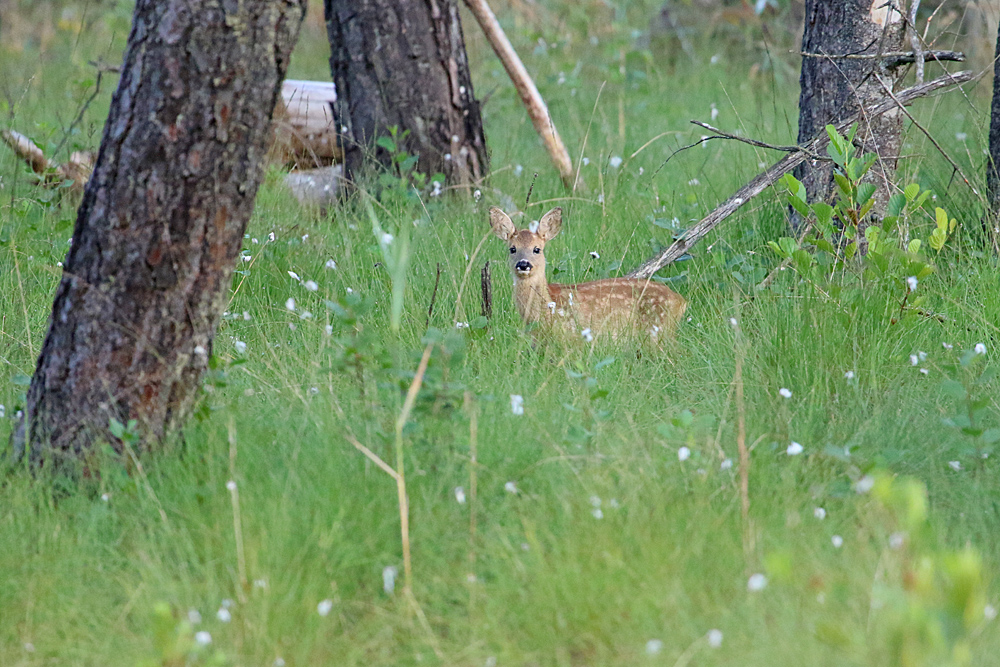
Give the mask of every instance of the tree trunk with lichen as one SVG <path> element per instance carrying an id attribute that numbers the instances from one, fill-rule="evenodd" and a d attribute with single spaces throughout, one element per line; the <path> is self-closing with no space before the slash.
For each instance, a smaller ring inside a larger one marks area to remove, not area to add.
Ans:
<path id="1" fill-rule="evenodd" d="M 883 83 L 894 93 L 902 80 L 903 68 L 886 68 L 880 58 L 844 58 L 845 55 L 859 56 L 904 50 L 905 22 L 900 13 L 890 10 L 885 0 L 806 0 L 802 52 L 813 55 L 803 57 L 800 80 L 799 123 L 798 143 L 804 144 L 825 131 L 825 126 L 856 114 L 863 105 L 872 103 L 887 96 Z M 891 194 L 902 141 L 903 113 L 896 109 L 875 118 L 861 119 L 856 137 L 865 153 L 875 153 L 880 156 L 865 178 L 877 186 L 872 214 L 877 218 L 882 217 Z M 805 186 L 810 201 L 831 201 L 835 192 L 832 162 L 808 161 L 796 169 L 794 174 Z"/>
<path id="2" fill-rule="evenodd" d="M 392 127 L 397 127 L 397 149 L 418 157 L 415 169 L 428 176 L 443 173 L 448 184 L 467 185 L 482 178 L 488 172 L 488 159 L 479 106 L 473 91 L 458 8 L 455 0 L 324 0 L 331 55 L 331 70 L 337 93 L 334 116 L 344 154 L 345 178 L 355 180 L 369 157 L 385 167 L 392 168 L 392 151 L 375 143 L 378 138 L 388 136 Z"/>
<path id="3" fill-rule="evenodd" d="M 117 91 L 113 97 L 94 173 L 85 189 L 63 275 L 55 297 L 49 328 L 28 393 L 24 419 L 14 437 L 16 451 L 29 447 L 31 461 L 57 465 L 86 459 L 96 441 L 122 444 L 109 432 L 112 421 L 136 420 L 136 432 L 148 445 L 158 442 L 189 413 L 198 395 L 212 346 L 267 155 L 272 114 L 305 10 L 306 0 L 138 0 Z"/>

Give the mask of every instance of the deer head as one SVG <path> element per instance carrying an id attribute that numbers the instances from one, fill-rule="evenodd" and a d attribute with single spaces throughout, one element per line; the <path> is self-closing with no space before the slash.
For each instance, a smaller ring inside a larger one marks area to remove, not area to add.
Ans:
<path id="1" fill-rule="evenodd" d="M 537 231 L 533 232 L 527 229 L 517 230 L 509 216 L 497 207 L 491 207 L 490 212 L 490 222 L 494 233 L 509 244 L 509 262 L 515 281 L 526 281 L 532 283 L 545 283 L 545 272 L 546 262 L 544 254 L 545 245 L 560 232 L 562 223 L 562 209 L 558 207 L 551 210 L 542 217 L 538 224 Z"/>

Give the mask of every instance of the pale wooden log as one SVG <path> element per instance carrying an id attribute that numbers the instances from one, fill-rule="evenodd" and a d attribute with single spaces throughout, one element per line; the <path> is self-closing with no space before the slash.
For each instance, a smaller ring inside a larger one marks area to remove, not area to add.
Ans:
<path id="1" fill-rule="evenodd" d="M 511 79 L 526 109 L 536 131 L 542 139 L 544 145 L 558 171 L 565 187 L 571 189 L 574 183 L 573 167 L 570 157 L 551 118 L 546 104 L 518 55 L 515 51 L 486 0 L 464 0 L 467 6 L 476 19 Z"/>
<path id="2" fill-rule="evenodd" d="M 337 99 L 334 83 L 330 82 L 295 80 L 285 80 L 282 85 L 282 99 L 275 111 L 275 148 L 279 151 L 278 160 L 284 162 L 292 162 L 304 167 L 326 167 L 340 160 L 341 154 L 337 144 L 337 130 L 333 121 L 332 105 Z"/>

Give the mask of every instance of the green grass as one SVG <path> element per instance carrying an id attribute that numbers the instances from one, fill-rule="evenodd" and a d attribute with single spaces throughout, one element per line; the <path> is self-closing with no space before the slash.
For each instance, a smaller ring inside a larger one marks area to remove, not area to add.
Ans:
<path id="1" fill-rule="evenodd" d="M 143 457 L 143 473 L 107 461 L 100 477 L 68 488 L 12 469 L 0 488 L 0 665 L 130 665 L 162 659 L 155 646 L 155 605 L 166 602 L 179 619 L 198 609 L 215 648 L 239 665 L 406 664 L 508 665 L 887 665 L 896 639 L 893 605 L 904 599 L 900 563 L 919 551 L 887 546 L 899 524 L 874 496 L 854 493 L 851 482 L 873 469 L 917 478 L 930 492 L 929 526 L 920 554 L 974 547 L 984 558 L 986 600 L 1000 599 L 1000 486 L 995 455 L 979 460 L 970 439 L 941 421 L 958 409 L 941 386 L 957 353 L 981 342 L 994 363 L 1000 307 L 997 261 L 976 248 L 979 206 L 917 130 L 907 131 L 905 177 L 932 188 L 962 227 L 919 290 L 948 321 L 909 316 L 892 325 L 902 293 L 870 283 L 855 301 L 825 296 L 786 270 L 767 291 L 750 289 L 777 263 L 765 242 L 784 233 L 784 207 L 775 192 L 765 194 L 665 273 L 691 306 L 668 356 L 637 358 L 629 347 L 534 348 L 513 311 L 502 243 L 488 236 L 487 206 L 524 202 L 532 172 L 538 171 L 530 217 L 559 202 L 567 210 L 564 232 L 546 251 L 561 283 L 614 275 L 636 266 L 671 235 L 652 220 L 697 219 L 776 156 L 721 140 L 680 154 L 657 172 L 671 151 L 700 137 L 686 123 L 720 109 L 715 125 L 785 144 L 793 140 L 797 88 L 792 64 L 747 78 L 756 51 L 712 66 L 628 56 L 624 80 L 613 55 L 630 45 L 631 14 L 592 43 L 584 36 L 542 35 L 561 46 L 538 54 L 530 29 L 515 38 L 577 160 L 586 137 L 585 190 L 566 197 L 511 89 L 471 24 L 466 26 L 478 94 L 495 90 L 484 110 L 494 174 L 479 203 L 458 195 L 419 201 L 387 194 L 372 207 L 383 228 L 396 235 L 407 226 L 412 249 L 400 331 L 389 329 L 391 284 L 361 196 L 324 216 L 296 205 L 272 170 L 258 197 L 232 299 L 214 346 L 221 363 L 202 412 L 167 451 Z M 0 155 L 0 394 L 0 442 L 6 442 L 38 352 L 75 213 L 72 200 L 49 205 L 6 151 Z M 49 53 L 2 53 L 5 87 L 28 92 L 5 108 L 13 126 L 52 148 L 86 93 L 87 61 L 109 41 L 78 44 L 64 34 Z M 401 594 L 383 591 L 383 568 L 403 568 L 395 483 L 346 441 L 346 433 L 393 462 L 394 425 L 424 346 L 428 307 L 438 265 L 443 270 L 430 325 L 449 333 L 447 354 L 438 346 L 404 437 L 415 591 L 426 626 Z M 979 183 L 988 89 L 981 84 L 968 93 L 918 103 L 919 117 Z M 722 469 L 722 457 L 736 459 L 737 407 L 732 390 L 738 347 L 730 317 L 741 325 L 752 526 L 741 519 L 736 468 Z M 486 330 L 453 329 L 479 315 L 479 268 L 494 259 L 495 316 Z M 290 76 L 324 76 L 322 32 L 309 30 Z M 974 619 L 971 664 L 988 665 L 1000 648 L 997 625 Z M 229 479 L 237 481 L 248 590 L 241 589 Z M 471 503 L 469 392 L 478 424 L 477 499 Z M 364 299 L 358 337 L 323 301 L 347 304 Z M 994 381 L 985 388 L 988 427 L 1000 423 Z M 84 117 L 99 127 L 111 93 L 106 89 Z M 341 367 L 348 338 L 359 346 L 361 369 Z M 616 170 L 607 163 L 673 131 Z M 764 591 L 748 592 L 747 577 L 758 571 L 770 577 Z M 723 631 L 722 647 L 710 648 L 703 637 L 712 627 Z M 510 394 L 524 396 L 524 415 L 511 414 Z M 318 292 L 305 290 L 287 272 L 318 282 Z M 230 623 L 215 617 L 224 600 L 232 600 Z M 690 427 L 667 426 L 687 411 L 694 417 Z M 77 136 L 80 145 L 95 146 L 100 131 Z M 784 454 L 792 439 L 804 445 L 801 457 Z M 908 358 L 922 349 L 926 376 Z M 646 654 L 649 640 L 662 641 L 660 653 Z M 326 598 L 334 603 L 328 616 L 316 612 Z"/>

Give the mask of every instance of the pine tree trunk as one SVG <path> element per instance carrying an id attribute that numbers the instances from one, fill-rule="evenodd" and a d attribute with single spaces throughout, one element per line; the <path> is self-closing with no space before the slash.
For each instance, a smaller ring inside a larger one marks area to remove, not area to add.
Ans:
<path id="1" fill-rule="evenodd" d="M 98 439 L 121 444 L 109 434 L 109 422 L 135 420 L 145 443 L 156 443 L 191 411 L 212 350 L 213 337 L 227 298 L 232 273 L 263 171 L 274 108 L 305 9 L 306 0 L 138 0 L 118 87 L 112 101 L 94 174 L 87 184 L 43 348 L 28 393 L 25 419 L 15 437 L 15 445 L 30 444 L 31 459 L 55 463 L 84 458 Z"/>
<path id="2" fill-rule="evenodd" d="M 861 106 L 887 96 L 880 79 L 894 92 L 902 79 L 901 72 L 885 68 L 880 59 L 855 59 L 804 56 L 801 68 L 798 141 L 802 145 L 825 131 L 825 127 L 858 112 Z M 885 0 L 806 0 L 802 49 L 804 53 L 835 56 L 873 54 L 904 50 L 905 22 L 900 14 L 889 10 Z M 860 122 L 856 138 L 863 146 L 863 151 L 877 153 L 880 157 L 865 179 L 878 186 L 873 214 L 877 218 L 883 215 L 890 196 L 901 146 L 903 114 L 897 110 Z M 795 170 L 794 175 L 804 183 L 810 201 L 831 200 L 835 191 L 832 163 L 808 161 Z"/>
<path id="3" fill-rule="evenodd" d="M 993 238 L 996 238 L 997 221 L 1000 220 L 1000 28 L 998 28 L 996 48 L 996 57 L 994 61 L 994 79 L 990 121 L 989 144 L 989 157 L 987 165 L 987 185 L 991 218 L 990 228 L 995 231 L 989 235 Z"/>
<path id="4" fill-rule="evenodd" d="M 488 159 L 479 106 L 474 96 L 456 0 L 324 0 L 331 54 L 331 71 L 338 95 L 333 118 L 341 134 L 346 179 L 353 180 L 361 171 L 367 157 L 374 157 L 380 165 L 391 166 L 392 152 L 375 144 L 376 138 L 389 135 L 389 128 L 396 126 L 398 137 L 408 130 L 406 139 L 397 139 L 398 148 L 419 157 L 415 170 L 430 176 L 442 172 L 449 184 L 470 184 L 488 172 Z"/>

